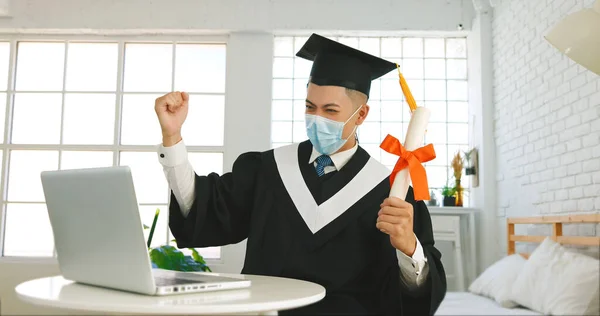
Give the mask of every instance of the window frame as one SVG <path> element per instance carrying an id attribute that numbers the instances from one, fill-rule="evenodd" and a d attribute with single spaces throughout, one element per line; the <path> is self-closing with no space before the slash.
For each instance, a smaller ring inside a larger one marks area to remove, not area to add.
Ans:
<path id="1" fill-rule="evenodd" d="M 93 34 L 78 35 L 72 34 L 7 34 L 0 36 L 0 42 L 8 42 L 10 47 L 6 90 L 0 90 L 6 97 L 4 125 L 4 137 L 0 146 L 2 161 L 2 165 L 0 169 L 0 202 L 0 263 L 57 263 L 55 245 L 52 256 L 4 256 L 8 189 L 8 173 L 10 165 L 9 159 L 11 150 L 47 150 L 58 151 L 58 162 L 60 167 L 62 151 L 69 150 L 86 151 L 95 150 L 110 151 L 113 157 L 112 166 L 119 166 L 120 152 L 156 152 L 160 140 L 154 145 L 123 145 L 119 144 L 121 133 L 122 109 L 123 94 L 138 95 L 163 94 L 171 91 L 158 92 L 125 92 L 123 83 L 124 71 L 125 44 L 129 43 L 142 44 L 171 44 L 175 53 L 175 44 L 215 44 L 224 45 L 228 55 L 228 34 L 196 35 L 179 35 L 157 34 L 139 35 L 117 34 L 111 35 Z M 71 94 L 84 93 L 109 93 L 116 96 L 113 143 L 109 145 L 69 144 L 61 144 L 63 140 L 63 129 L 65 101 L 62 96 L 60 144 L 13 144 L 8 142 L 11 137 L 13 118 L 14 94 L 27 92 L 42 93 Z M 116 43 L 118 47 L 117 81 L 114 91 L 66 91 L 66 72 L 68 53 L 68 43 Z M 65 62 L 63 66 L 63 82 L 61 91 L 43 91 L 15 90 L 15 81 L 18 42 L 57 42 L 65 44 Z M 189 153 L 221 153 L 223 158 L 223 172 L 227 172 L 229 167 L 225 164 L 227 153 L 231 151 L 235 152 L 236 148 L 227 148 L 227 137 L 235 132 L 233 124 L 227 124 L 228 118 L 228 111 L 224 111 L 224 121 L 223 142 L 222 146 L 186 146 Z M 223 265 L 228 256 L 221 247 L 220 259 L 206 259 L 208 265 Z M 190 93 L 190 95 L 217 95 L 224 96 L 226 108 L 227 90 L 227 83 L 223 92 L 217 93 Z M 172 71 L 174 74 L 176 58 L 173 54 L 172 63 Z M 24 202 L 21 204 L 46 204 L 43 202 Z M 158 203 L 138 203 L 139 206 L 154 205 Z M 173 77 L 170 90 L 173 91 L 175 81 Z M 165 216 L 168 211 L 165 206 L 161 216 Z"/>

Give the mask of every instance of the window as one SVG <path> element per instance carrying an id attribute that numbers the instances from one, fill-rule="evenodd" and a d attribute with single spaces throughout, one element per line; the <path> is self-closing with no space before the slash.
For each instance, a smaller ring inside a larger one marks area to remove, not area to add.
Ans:
<path id="1" fill-rule="evenodd" d="M 173 238 L 168 229 L 167 207 L 169 191 L 162 169 L 156 155 L 156 145 L 161 142 L 160 127 L 154 111 L 154 100 L 160 95 L 177 90 L 189 92 L 191 96 L 188 116 L 183 129 L 191 163 L 200 175 L 213 171 L 222 173 L 224 145 L 225 44 L 156 42 L 152 43 L 117 41 L 112 42 L 80 41 L 14 41 L 0 43 L 0 123 L 2 127 L 2 187 L 6 193 L 1 200 L 2 212 L 0 235 L 3 256 L 52 256 L 54 252 L 53 239 L 40 179 L 40 172 L 46 170 L 123 165 L 131 166 L 142 222 L 150 226 L 157 207 L 162 210 L 153 241 L 153 246 L 169 243 Z M 199 249 L 206 258 L 213 259 L 220 258 L 220 247 Z"/>
<path id="2" fill-rule="evenodd" d="M 430 108 L 432 112 L 424 142 L 434 144 L 437 157 L 426 165 L 430 189 L 442 188 L 452 176 L 452 171 L 449 165 L 453 155 L 459 150 L 466 151 L 469 143 L 468 116 L 467 59 L 466 38 L 376 37 L 330 37 L 342 43 L 399 64 L 418 106 L 424 106 Z M 305 37 L 276 37 L 275 42 L 273 72 L 272 132 L 271 141 L 274 147 L 307 140 L 304 122 L 306 87 L 312 62 L 294 56 L 308 38 Z M 403 142 L 410 119 L 410 112 L 399 84 L 397 71 L 393 71 L 372 83 L 369 104 L 371 109 L 366 121 L 358 129 L 359 144 L 373 157 L 392 169 L 398 158 L 380 149 L 379 146 L 387 134 L 391 134 Z M 469 187 L 468 177 L 463 177 L 463 185 Z"/>

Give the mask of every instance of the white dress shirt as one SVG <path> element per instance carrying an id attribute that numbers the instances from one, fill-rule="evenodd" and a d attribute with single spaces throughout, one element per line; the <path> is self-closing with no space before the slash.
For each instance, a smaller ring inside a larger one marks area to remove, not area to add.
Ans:
<path id="1" fill-rule="evenodd" d="M 179 205 L 183 216 L 187 216 L 191 208 L 194 201 L 195 181 L 195 172 L 188 158 L 188 154 L 185 144 L 183 140 L 178 143 L 170 147 L 158 146 L 158 156 L 170 188 Z M 421 245 L 417 237 L 415 253 L 410 257 L 398 250 L 397 255 L 399 265 L 402 276 L 402 281 L 410 288 L 415 288 L 421 285 L 424 281 L 428 273 L 427 259 L 424 255 Z M 325 173 L 340 170 L 350 159 L 358 149 L 358 142 L 354 147 L 348 150 L 331 155 L 330 157 L 334 165 L 325 167 Z M 316 165 L 316 159 L 321 155 L 313 148 L 309 163 Z"/>

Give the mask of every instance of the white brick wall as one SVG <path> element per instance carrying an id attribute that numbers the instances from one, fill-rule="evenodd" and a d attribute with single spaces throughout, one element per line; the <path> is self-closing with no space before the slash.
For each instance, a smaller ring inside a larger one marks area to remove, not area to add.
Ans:
<path id="1" fill-rule="evenodd" d="M 567 14 L 591 6 L 595 0 L 506 0 L 496 1 L 498 5 L 494 8 L 493 37 L 495 135 L 497 162 L 498 208 L 497 213 L 504 217 L 521 216 L 535 216 L 543 214 L 600 211 L 600 77 L 571 61 L 543 39 L 543 35 L 557 22 Z M 587 234 L 600 234 L 593 225 L 580 232 Z M 499 226 L 504 224 L 503 218 L 499 218 Z"/>

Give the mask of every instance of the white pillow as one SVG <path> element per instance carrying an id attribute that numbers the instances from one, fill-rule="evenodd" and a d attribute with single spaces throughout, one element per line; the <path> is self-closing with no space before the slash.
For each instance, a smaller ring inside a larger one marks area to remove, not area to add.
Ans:
<path id="1" fill-rule="evenodd" d="M 564 247 L 547 237 L 532 254 L 526 262 L 522 272 L 517 278 L 513 285 L 511 294 L 508 298 L 521 305 L 546 315 L 600 315 L 600 261 L 582 254 L 569 251 Z"/>
<path id="2" fill-rule="evenodd" d="M 494 299 L 497 303 L 506 308 L 512 308 L 519 305 L 509 299 L 510 291 L 512 291 L 512 285 L 524 266 L 526 261 L 520 254 L 514 254 L 503 258 L 489 267 L 470 285 L 468 290 L 472 293 L 487 297 Z"/>

